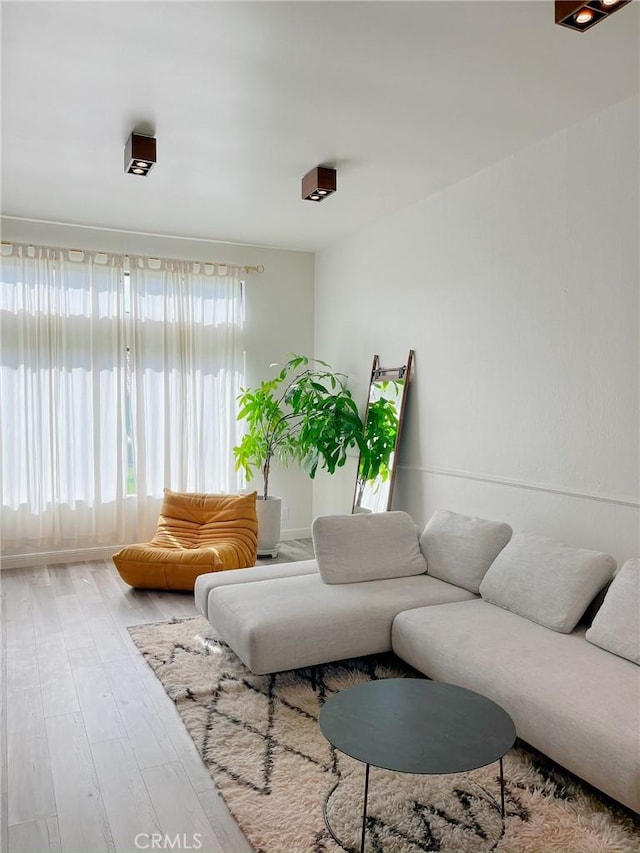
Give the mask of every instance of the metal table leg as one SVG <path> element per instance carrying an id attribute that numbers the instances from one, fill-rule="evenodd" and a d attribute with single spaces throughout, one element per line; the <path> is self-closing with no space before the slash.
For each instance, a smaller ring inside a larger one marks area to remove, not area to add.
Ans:
<path id="1" fill-rule="evenodd" d="M 368 787 L 369 785 L 369 772 L 370 766 L 367 762 L 366 766 L 365 777 L 364 800 L 362 830 L 361 840 L 360 853 L 364 853 L 365 847 L 366 822 L 367 814 Z"/>
<path id="2" fill-rule="evenodd" d="M 501 816 L 504 821 L 505 815 L 505 806 L 504 785 L 503 762 L 502 756 L 499 760 L 500 770 L 500 782 L 501 804 Z"/>

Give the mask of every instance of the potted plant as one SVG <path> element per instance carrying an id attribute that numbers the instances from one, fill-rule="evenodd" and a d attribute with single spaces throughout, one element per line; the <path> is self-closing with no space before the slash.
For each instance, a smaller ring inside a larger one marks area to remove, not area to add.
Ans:
<path id="1" fill-rule="evenodd" d="M 293 355 L 274 378 L 262 382 L 256 388 L 240 389 L 238 419 L 246 421 L 247 430 L 240 443 L 233 450 L 236 462 L 236 470 L 243 469 L 250 481 L 257 469 L 263 474 L 263 489 L 258 498 L 259 539 L 258 553 L 275 555 L 280 535 L 281 499 L 271 495 L 269 489 L 271 465 L 274 459 L 284 465 L 296 460 L 312 479 L 322 467 L 331 473 L 345 464 L 348 449 L 357 447 L 362 455 L 369 457 L 370 451 L 364 439 L 364 426 L 346 382 L 346 374 L 337 373 L 326 362 L 301 355 Z"/>

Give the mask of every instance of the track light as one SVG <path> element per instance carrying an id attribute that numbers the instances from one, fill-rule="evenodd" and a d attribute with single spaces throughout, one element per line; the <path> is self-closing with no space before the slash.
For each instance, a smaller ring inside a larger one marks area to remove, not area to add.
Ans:
<path id="1" fill-rule="evenodd" d="M 302 199 L 320 202 L 337 190 L 337 175 L 336 170 L 328 167 L 317 166 L 305 175 L 302 179 Z"/>
<path id="2" fill-rule="evenodd" d="M 156 140 L 154 137 L 132 132 L 126 144 L 124 152 L 124 173 L 146 176 L 156 162 Z"/>
<path id="3" fill-rule="evenodd" d="M 585 2 L 578 2 L 578 0 L 555 0 L 555 23 L 580 32 L 585 31 L 632 1 L 630 0 L 589 0 Z"/>

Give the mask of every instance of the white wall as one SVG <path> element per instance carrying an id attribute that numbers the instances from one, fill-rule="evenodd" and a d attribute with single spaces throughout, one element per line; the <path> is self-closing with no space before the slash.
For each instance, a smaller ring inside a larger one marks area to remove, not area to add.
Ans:
<path id="1" fill-rule="evenodd" d="M 619 560 L 638 553 L 639 432 L 638 99 L 627 100 L 320 252 L 316 257 L 315 350 L 354 378 L 358 400 L 363 400 L 372 355 L 379 352 L 383 365 L 403 364 L 409 347 L 416 350 L 416 358 L 394 507 L 409 510 L 420 524 L 438 507 L 508 521 L 517 529 L 541 532 L 573 544 L 610 551 Z M 350 510 L 355 462 L 340 478 L 321 478 L 314 487 L 314 514 Z"/>
<path id="2" fill-rule="evenodd" d="M 192 260 L 208 260 L 244 265 L 264 265 L 264 273 L 249 273 L 246 278 L 246 383 L 252 385 L 273 374 L 269 367 L 271 363 L 283 360 L 291 352 L 313 354 L 313 313 L 314 259 L 311 253 L 281 250 L 208 241 L 148 236 L 119 231 L 34 222 L 2 218 L 2 239 L 6 241 L 29 242 L 46 245 L 99 250 Z M 312 501 L 312 482 L 297 467 L 283 470 L 275 468 L 271 480 L 271 491 L 283 496 L 283 538 L 295 538 L 309 533 Z M 249 485 L 261 489 L 261 480 L 259 475 Z"/>

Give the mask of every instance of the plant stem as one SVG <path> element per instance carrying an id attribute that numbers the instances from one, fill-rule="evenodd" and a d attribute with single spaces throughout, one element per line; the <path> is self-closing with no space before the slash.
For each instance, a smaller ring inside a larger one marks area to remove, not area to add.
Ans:
<path id="1" fill-rule="evenodd" d="M 263 481 L 264 485 L 263 492 L 263 499 L 266 501 L 268 497 L 268 484 L 270 468 L 271 455 L 267 455 L 263 468 Z"/>

